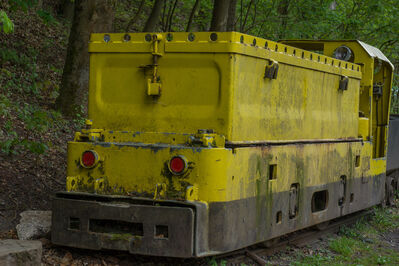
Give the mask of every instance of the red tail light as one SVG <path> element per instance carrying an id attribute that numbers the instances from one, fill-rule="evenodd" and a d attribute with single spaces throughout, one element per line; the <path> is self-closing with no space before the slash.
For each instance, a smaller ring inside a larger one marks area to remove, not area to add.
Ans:
<path id="1" fill-rule="evenodd" d="M 187 163 L 183 156 L 176 156 L 172 158 L 169 163 L 169 167 L 170 171 L 174 174 L 179 175 L 184 173 L 187 167 Z"/>
<path id="2" fill-rule="evenodd" d="M 82 155 L 81 161 L 83 166 L 89 168 L 94 166 L 97 161 L 98 157 L 98 155 L 93 151 L 85 151 Z"/>

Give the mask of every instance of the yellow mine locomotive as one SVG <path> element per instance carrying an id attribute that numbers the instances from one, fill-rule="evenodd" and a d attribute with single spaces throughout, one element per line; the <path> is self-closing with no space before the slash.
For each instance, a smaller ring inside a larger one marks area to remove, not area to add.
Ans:
<path id="1" fill-rule="evenodd" d="M 135 254 L 180 257 L 198 257 L 227 252 L 265 241 L 382 203 L 393 192 L 386 175 L 386 153 L 393 65 L 379 50 L 360 41 L 304 41 L 298 40 L 275 42 L 235 32 L 92 34 L 89 46 L 90 62 L 89 118 L 86 129 L 76 133 L 74 141 L 68 143 L 67 191 L 56 194 L 53 203 L 52 241 L 56 244 L 81 248 L 125 250 Z"/>

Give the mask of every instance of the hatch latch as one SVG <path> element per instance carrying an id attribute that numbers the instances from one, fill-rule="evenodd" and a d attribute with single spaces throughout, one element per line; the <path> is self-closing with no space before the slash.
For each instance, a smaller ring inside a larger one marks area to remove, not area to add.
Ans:
<path id="1" fill-rule="evenodd" d="M 162 35 L 158 34 L 154 34 L 153 36 L 152 34 L 152 44 L 153 48 L 152 55 L 152 63 L 153 64 L 142 67 L 143 68 L 148 68 L 152 69 L 152 77 L 147 80 L 147 95 L 152 96 L 159 96 L 161 92 L 161 87 L 160 78 L 158 75 L 158 60 L 162 55 L 159 51 L 159 43 L 162 39 Z"/>
<path id="2" fill-rule="evenodd" d="M 342 90 L 343 91 L 348 89 L 349 78 L 346 76 L 342 76 L 340 77 L 339 86 L 339 90 Z"/>
<path id="3" fill-rule="evenodd" d="M 265 69 L 265 73 L 264 78 L 273 79 L 277 79 L 278 72 L 279 68 L 279 65 L 277 61 L 273 60 L 270 59 L 268 65 L 266 65 Z"/>

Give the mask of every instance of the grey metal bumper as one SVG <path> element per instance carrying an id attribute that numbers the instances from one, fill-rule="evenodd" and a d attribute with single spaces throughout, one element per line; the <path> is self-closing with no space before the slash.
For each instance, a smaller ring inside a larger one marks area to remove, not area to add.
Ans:
<path id="1" fill-rule="evenodd" d="M 201 204 L 184 203 L 176 201 L 156 201 L 138 198 L 115 196 L 103 196 L 81 193 L 57 193 L 53 200 L 52 215 L 52 243 L 60 245 L 97 250 L 103 249 L 124 250 L 136 254 L 177 257 L 195 257 L 207 249 L 204 245 L 207 241 L 203 237 L 208 234 L 203 226 L 197 227 L 200 213 L 205 213 Z"/>

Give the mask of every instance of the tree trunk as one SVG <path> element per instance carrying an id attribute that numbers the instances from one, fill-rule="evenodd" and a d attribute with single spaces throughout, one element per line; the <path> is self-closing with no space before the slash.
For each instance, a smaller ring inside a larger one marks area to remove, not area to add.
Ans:
<path id="1" fill-rule="evenodd" d="M 230 0 L 214 0 L 214 4 L 212 18 L 211 24 L 210 31 L 222 31 L 220 32 L 226 31 L 227 27 L 227 23 L 229 11 Z"/>
<path id="2" fill-rule="evenodd" d="M 74 13 L 74 2 L 71 0 L 62 0 L 60 1 L 59 10 L 59 14 L 60 14 L 65 18 L 71 21 L 72 21 Z"/>
<path id="3" fill-rule="evenodd" d="M 64 115 L 72 117 L 80 113 L 85 113 L 88 93 L 89 69 L 89 63 L 88 44 L 91 33 L 106 32 L 112 31 L 113 13 L 110 0 L 81 0 L 75 2 L 73 22 L 70 33 L 66 60 L 63 73 L 60 89 L 60 93 L 56 101 L 56 106 Z"/>
<path id="4" fill-rule="evenodd" d="M 229 6 L 228 12 L 227 27 L 227 31 L 235 31 L 235 26 L 236 12 L 236 8 L 237 0 L 231 0 Z"/>
<path id="5" fill-rule="evenodd" d="M 156 25 L 158 24 L 160 17 L 160 15 L 162 8 L 163 1 L 161 0 L 155 0 L 151 13 L 147 21 L 143 30 L 143 32 L 151 32 L 155 31 Z"/>

